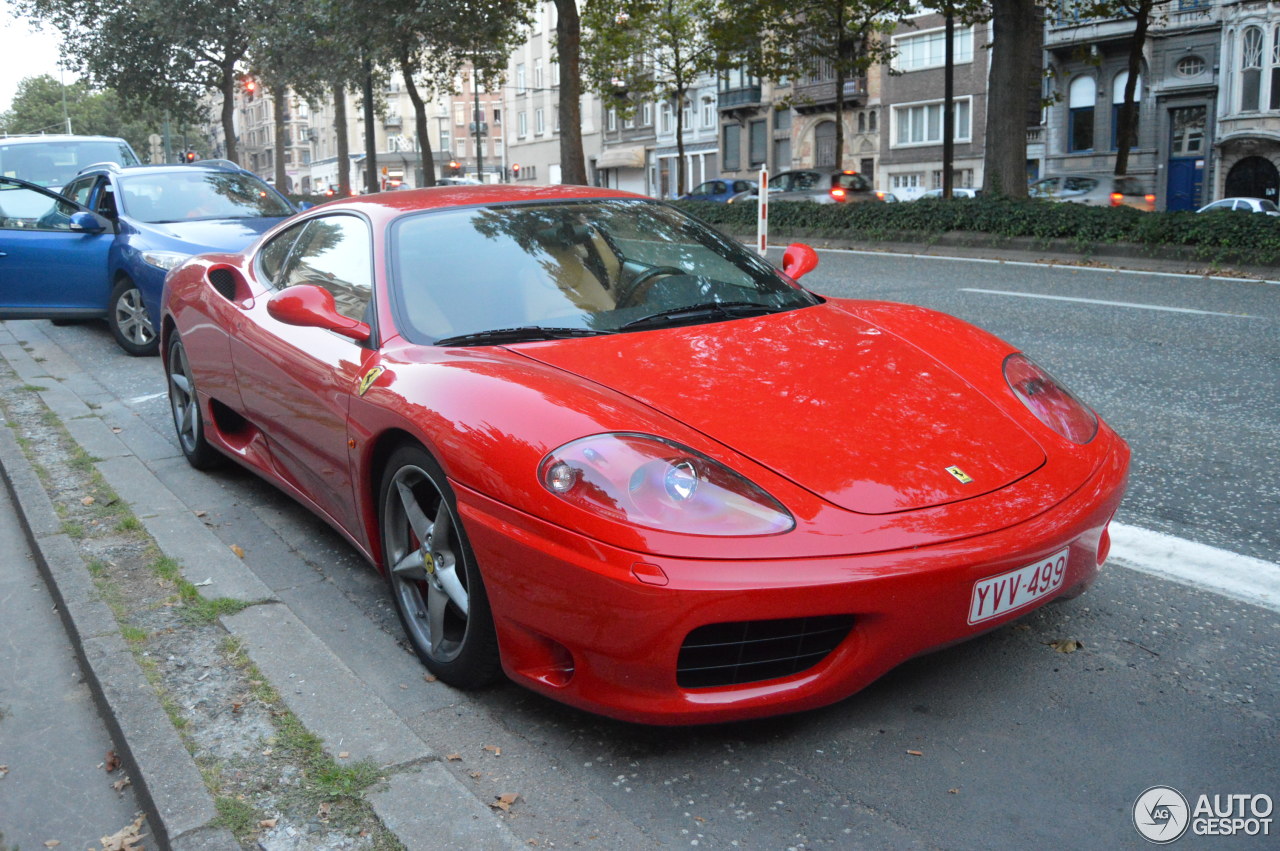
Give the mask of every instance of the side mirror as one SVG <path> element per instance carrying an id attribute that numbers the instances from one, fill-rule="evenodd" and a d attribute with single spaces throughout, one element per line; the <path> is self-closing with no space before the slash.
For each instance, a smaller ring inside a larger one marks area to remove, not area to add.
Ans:
<path id="1" fill-rule="evenodd" d="M 328 290 L 313 284 L 299 284 L 287 288 L 272 296 L 267 303 L 267 312 L 271 317 L 284 324 L 301 327 L 313 327 L 332 331 L 360 343 L 367 342 L 372 334 L 368 324 L 344 316 L 337 311 L 334 297 Z"/>
<path id="2" fill-rule="evenodd" d="M 99 234 L 106 230 L 106 224 L 97 216 L 91 212 L 81 211 L 72 214 L 69 220 L 69 229 L 74 232 L 93 234 Z"/>
<path id="3" fill-rule="evenodd" d="M 783 259 L 783 272 L 794 280 L 798 280 L 818 266 L 819 258 L 815 250 L 807 244 L 801 243 L 792 243 L 785 251 Z"/>

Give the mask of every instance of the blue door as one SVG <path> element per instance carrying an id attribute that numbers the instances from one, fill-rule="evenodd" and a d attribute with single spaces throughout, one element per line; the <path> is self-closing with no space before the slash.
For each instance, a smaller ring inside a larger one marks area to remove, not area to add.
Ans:
<path id="1" fill-rule="evenodd" d="M 1167 173 L 1166 210 L 1171 211 L 1198 209 L 1201 205 L 1204 164 L 1204 158 L 1186 157 L 1178 157 L 1169 159 Z"/>
<path id="2" fill-rule="evenodd" d="M 106 315 L 109 297 L 107 257 L 115 236 L 112 224 L 66 199 L 33 184 L 10 178 L 0 178 L 0 319 L 29 318 L 74 318 Z"/>

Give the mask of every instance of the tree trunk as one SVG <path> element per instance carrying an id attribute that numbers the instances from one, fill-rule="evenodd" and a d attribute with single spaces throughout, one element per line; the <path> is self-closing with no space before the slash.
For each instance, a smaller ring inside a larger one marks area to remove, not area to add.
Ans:
<path id="1" fill-rule="evenodd" d="M 1035 0 L 992 0 L 992 48 L 989 93 L 987 100 L 984 192 L 989 195 L 1024 199 L 1027 195 L 1026 152 L 1027 116 L 1022 108 L 1011 108 L 1026 101 L 1028 91 L 1039 86 L 1040 53 L 1043 39 Z"/>
<path id="2" fill-rule="evenodd" d="M 274 176 L 276 189 L 282 193 L 292 192 L 292 187 L 288 187 L 285 166 L 287 102 L 286 93 L 286 87 L 282 84 L 273 87 L 274 149 L 273 155 L 275 160 Z"/>
<path id="3" fill-rule="evenodd" d="M 576 0 L 555 0 L 557 11 L 557 49 L 560 71 L 559 102 L 561 182 L 565 184 L 588 185 L 588 180 L 583 149 L 581 111 L 580 44 L 581 32 L 580 19 Z"/>
<path id="4" fill-rule="evenodd" d="M 346 112 L 347 98 L 344 84 L 339 83 L 334 85 L 334 96 L 335 128 L 337 145 L 338 187 L 340 196 L 344 198 L 349 197 L 351 192 L 350 159 L 347 110 Z"/>
<path id="5" fill-rule="evenodd" d="M 1135 98 L 1140 69 L 1140 64 L 1149 24 L 1152 4 L 1149 0 L 1143 0 L 1134 14 L 1135 29 L 1128 56 L 1128 73 L 1123 100 L 1118 114 L 1117 139 L 1117 151 L 1114 174 L 1119 175 L 1127 174 L 1130 149 L 1137 144 L 1136 134 L 1137 124 L 1137 104 Z"/>
<path id="6" fill-rule="evenodd" d="M 371 194 L 378 192 L 380 187 L 377 160 L 376 119 L 374 97 L 374 84 L 372 62 L 366 58 L 364 62 L 364 73 L 362 81 L 363 116 L 365 130 L 365 191 Z"/>
<path id="7" fill-rule="evenodd" d="M 222 66 L 221 74 L 223 102 L 221 112 L 221 122 L 226 148 L 225 155 L 228 160 L 239 164 L 234 121 L 236 76 L 233 63 Z"/>
<path id="8" fill-rule="evenodd" d="M 428 134 L 427 118 L 424 100 L 419 92 L 413 79 L 413 69 L 408 60 L 401 57 L 400 66 L 407 92 L 414 106 L 415 120 L 415 129 L 419 150 L 419 166 L 422 176 L 421 186 L 436 186 L 437 182 L 431 145 Z"/>

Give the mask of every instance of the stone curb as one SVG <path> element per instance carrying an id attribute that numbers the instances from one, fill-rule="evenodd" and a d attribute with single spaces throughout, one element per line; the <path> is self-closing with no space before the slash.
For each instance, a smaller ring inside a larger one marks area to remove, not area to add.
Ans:
<path id="1" fill-rule="evenodd" d="M 94 465 L 121 499 L 128 503 L 162 551 L 179 562 L 185 579 L 201 585 L 203 595 L 262 603 L 220 620 L 230 633 L 243 641 L 245 652 L 304 725 L 322 738 L 331 757 L 345 751 L 351 760 L 369 758 L 385 769 L 397 769 L 384 787 L 367 798 L 380 818 L 408 849 L 452 847 L 511 849 L 522 847 L 513 833 L 441 764 L 432 750 L 285 606 L 262 581 L 159 480 L 134 450 L 104 419 L 111 406 L 98 413 L 49 372 L 52 365 L 75 369 L 56 346 L 41 363 L 21 346 L 3 342 L 0 352 L 23 381 L 45 387 L 40 397 L 59 416 L 79 445 L 98 459 Z M 97 703 L 145 807 L 151 831 L 163 847 L 187 851 L 216 851 L 241 848 L 229 831 L 209 826 L 218 813 L 199 771 L 121 636 L 113 614 L 97 597 L 88 570 L 75 545 L 61 531 L 61 525 L 49 497 L 6 424 L 0 431 L 0 467 L 42 572 L 54 596 Z M 421 806 L 427 799 L 445 800 L 450 806 Z M 301 687 L 324 681 L 324 689 Z"/>

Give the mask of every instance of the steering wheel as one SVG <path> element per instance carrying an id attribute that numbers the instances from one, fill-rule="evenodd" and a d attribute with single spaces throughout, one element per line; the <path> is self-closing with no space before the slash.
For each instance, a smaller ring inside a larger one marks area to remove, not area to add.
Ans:
<path id="1" fill-rule="evenodd" d="M 631 306 L 637 301 L 638 297 L 646 294 L 656 278 L 665 275 L 681 275 L 685 274 L 684 270 L 671 266 L 656 266 L 639 273 L 630 283 L 624 292 L 621 292 L 616 301 L 618 307 Z"/>

